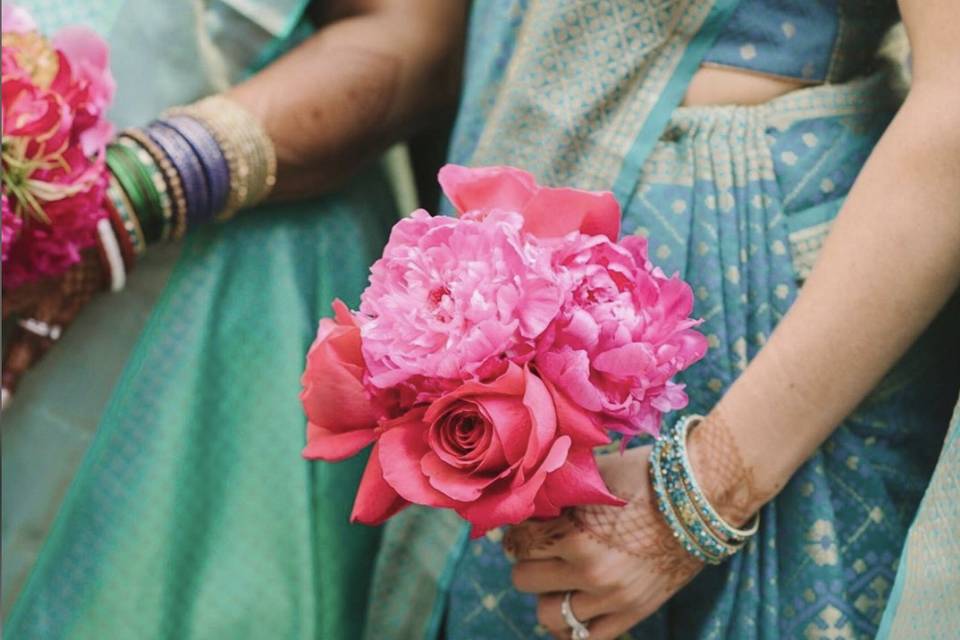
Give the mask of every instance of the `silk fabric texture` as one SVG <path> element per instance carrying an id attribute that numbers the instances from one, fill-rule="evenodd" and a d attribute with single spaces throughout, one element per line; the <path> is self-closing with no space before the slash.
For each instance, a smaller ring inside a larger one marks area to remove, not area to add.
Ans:
<path id="1" fill-rule="evenodd" d="M 339 194 L 295 205 L 264 206 L 223 226 L 200 230 L 185 241 L 178 262 L 176 250 L 155 250 L 133 274 L 128 292 L 99 299 L 25 382 L 3 424 L 3 551 L 5 636 L 13 639 L 86 638 L 355 638 L 360 635 L 368 580 L 380 531 L 346 524 L 364 459 L 334 465 L 302 461 L 305 422 L 297 396 L 306 350 L 333 296 L 355 304 L 397 214 L 388 185 L 378 170 L 355 179 Z M 167 106 L 185 103 L 210 93 L 271 59 L 304 32 L 302 1 L 158 2 L 147 0 L 34 0 L 25 3 L 47 34 L 66 24 L 87 24 L 108 38 L 119 88 L 112 117 L 119 126 L 145 124 Z"/>
<path id="2" fill-rule="evenodd" d="M 624 210 L 624 231 L 648 236 L 652 260 L 691 283 L 711 348 L 705 359 L 683 374 L 691 400 L 687 412 L 707 413 L 764 343 L 797 294 L 853 181 L 899 104 L 883 73 L 840 85 L 801 90 L 758 107 L 677 108 L 688 82 L 737 3 L 678 2 L 667 5 L 637 2 L 498 0 L 474 5 L 463 98 L 450 159 L 461 164 L 513 164 L 531 170 L 544 183 L 594 189 L 612 187 Z M 941 319 L 797 473 L 781 494 L 763 509 L 761 530 L 748 546 L 725 565 L 707 569 L 629 638 L 873 638 L 891 589 L 904 536 L 934 468 L 958 385 L 956 333 Z M 377 564 L 366 637 L 467 639 L 541 638 L 546 632 L 536 624 L 535 598 L 514 591 L 499 529 L 476 541 L 467 541 L 463 525 L 447 513 L 411 508 L 388 524 Z"/>

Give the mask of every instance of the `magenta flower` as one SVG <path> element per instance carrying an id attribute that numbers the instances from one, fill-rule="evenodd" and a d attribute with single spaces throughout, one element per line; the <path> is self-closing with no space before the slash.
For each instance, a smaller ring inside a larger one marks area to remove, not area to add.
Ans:
<path id="1" fill-rule="evenodd" d="M 693 296 L 689 286 L 678 277 L 668 278 L 647 259 L 645 239 L 629 236 L 616 245 L 602 236 L 566 237 L 554 257 L 562 288 L 567 294 L 559 317 L 541 339 L 536 361 L 541 373 L 583 408 L 601 415 L 606 427 L 630 436 L 642 433 L 657 435 L 663 413 L 685 407 L 688 400 L 682 385 L 671 380 L 675 375 L 703 357 L 707 348 L 706 339 L 693 328 L 700 322 L 690 318 L 693 306 Z"/>
<path id="2" fill-rule="evenodd" d="M 488 212 L 483 219 L 469 215 L 459 219 L 432 216 L 421 210 L 396 224 L 382 257 L 372 266 L 370 284 L 361 297 L 363 352 L 369 371 L 369 381 L 374 387 L 386 388 L 410 381 L 428 395 L 450 387 L 444 383 L 489 377 L 503 370 L 509 360 L 521 362 L 533 356 L 531 344 L 547 327 L 559 310 L 561 294 L 550 268 L 549 253 L 522 234 L 523 219 L 516 213 L 501 211 Z"/>

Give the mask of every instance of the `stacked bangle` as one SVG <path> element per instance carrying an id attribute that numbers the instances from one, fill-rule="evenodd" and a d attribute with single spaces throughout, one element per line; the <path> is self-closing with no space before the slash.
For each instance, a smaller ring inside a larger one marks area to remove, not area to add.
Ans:
<path id="1" fill-rule="evenodd" d="M 257 120 L 240 105 L 222 96 L 213 96 L 188 106 L 169 110 L 167 116 L 185 116 L 193 119 L 205 127 L 220 147 L 230 170 L 230 192 L 225 209 L 218 218 L 223 219 L 231 217 L 238 209 L 255 205 L 268 196 L 276 181 L 277 162 L 274 146 Z"/>
<path id="2" fill-rule="evenodd" d="M 138 219 L 146 244 L 159 240 L 162 234 L 164 214 L 160 196 L 150 171 L 137 157 L 136 151 L 122 144 L 114 143 L 107 148 L 107 164 L 128 198 Z"/>
<path id="3" fill-rule="evenodd" d="M 115 242 L 102 241 L 111 246 L 110 257 L 121 255 L 126 274 L 132 269 L 136 258 L 144 253 L 148 243 L 182 237 L 188 228 L 216 219 L 227 219 L 240 209 L 257 204 L 269 194 L 276 180 L 276 154 L 270 139 L 254 117 L 237 104 L 221 96 L 216 96 L 185 107 L 170 110 L 166 115 L 142 128 L 124 130 L 107 149 L 107 162 L 110 172 L 106 203 Z M 114 273 L 116 265 L 106 260 Z"/>
<path id="4" fill-rule="evenodd" d="M 688 458 L 686 445 L 688 432 L 703 418 L 699 416 L 687 416 L 679 422 L 672 435 L 662 437 L 655 443 L 651 453 L 650 468 L 651 478 L 659 509 L 685 550 L 700 561 L 711 564 L 718 564 L 738 551 L 759 528 L 759 514 L 755 515 L 747 529 L 741 529 L 727 523 L 710 504 L 697 482 Z"/>
<path id="5" fill-rule="evenodd" d="M 107 191 L 107 198 L 108 210 L 112 211 L 119 220 L 127 240 L 132 248 L 133 256 L 138 257 L 146 251 L 146 242 L 133 206 L 124 189 L 120 184 L 115 175 L 111 172 L 109 179 Z"/>
<path id="6" fill-rule="evenodd" d="M 169 230 L 164 236 L 163 240 L 170 239 L 177 240 L 183 237 L 186 229 L 187 206 L 181 178 L 177 170 L 163 151 L 150 138 L 145 132 L 139 129 L 127 129 L 121 133 L 120 139 L 132 140 L 150 155 L 162 171 L 172 207 L 172 218 Z"/>

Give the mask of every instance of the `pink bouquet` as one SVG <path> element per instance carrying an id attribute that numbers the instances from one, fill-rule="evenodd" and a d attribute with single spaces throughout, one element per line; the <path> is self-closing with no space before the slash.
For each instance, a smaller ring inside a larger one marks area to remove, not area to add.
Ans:
<path id="1" fill-rule="evenodd" d="M 80 260 L 80 251 L 97 243 L 97 223 L 107 215 L 103 202 L 106 185 L 105 147 L 113 130 L 104 113 L 113 99 L 115 85 L 109 69 L 108 45 L 93 32 L 81 27 L 65 28 L 48 41 L 38 31 L 30 15 L 10 2 L 2 3 L 2 169 L 2 257 L 4 286 L 14 287 L 39 278 L 58 275 Z"/>
<path id="2" fill-rule="evenodd" d="M 692 291 L 680 278 L 666 276 L 648 260 L 645 239 L 630 236 L 619 242 L 620 209 L 612 194 L 539 187 L 529 173 L 508 167 L 468 168 L 448 165 L 439 172 L 440 185 L 459 213 L 459 218 L 433 217 L 421 210 L 396 224 L 381 259 L 374 264 L 358 313 L 336 300 L 333 319 L 323 319 L 307 360 L 301 397 L 308 419 L 306 458 L 341 461 L 373 443 L 373 450 L 358 491 L 351 520 L 376 525 L 412 503 L 454 510 L 472 524 L 472 535 L 531 518 L 557 517 L 564 507 L 586 504 L 623 504 L 607 490 L 593 457 L 593 448 L 610 443 L 609 430 L 625 435 L 657 434 L 663 413 L 686 406 L 686 393 L 672 378 L 704 355 L 707 341 L 694 328 Z"/>

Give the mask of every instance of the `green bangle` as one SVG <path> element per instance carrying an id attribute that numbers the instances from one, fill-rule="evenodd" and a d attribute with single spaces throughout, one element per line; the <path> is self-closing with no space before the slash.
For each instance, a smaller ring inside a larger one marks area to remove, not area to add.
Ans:
<path id="1" fill-rule="evenodd" d="M 128 196 L 139 219 L 147 243 L 155 242 L 162 237 L 163 215 L 159 195 L 149 175 L 137 158 L 133 150 L 118 144 L 111 144 L 107 151 L 107 164 Z"/>
<path id="2" fill-rule="evenodd" d="M 174 217 L 173 204 L 171 199 L 165 174 L 153 152 L 140 141 L 122 132 L 116 142 L 133 152 L 140 166 L 147 174 L 149 180 L 156 192 L 163 220 L 160 239 L 166 241 L 171 237 Z"/>
<path id="3" fill-rule="evenodd" d="M 120 219 L 124 229 L 128 236 L 135 256 L 139 257 L 145 253 L 146 247 L 146 242 L 138 219 L 127 195 L 111 171 L 108 181 L 107 196 Z"/>

